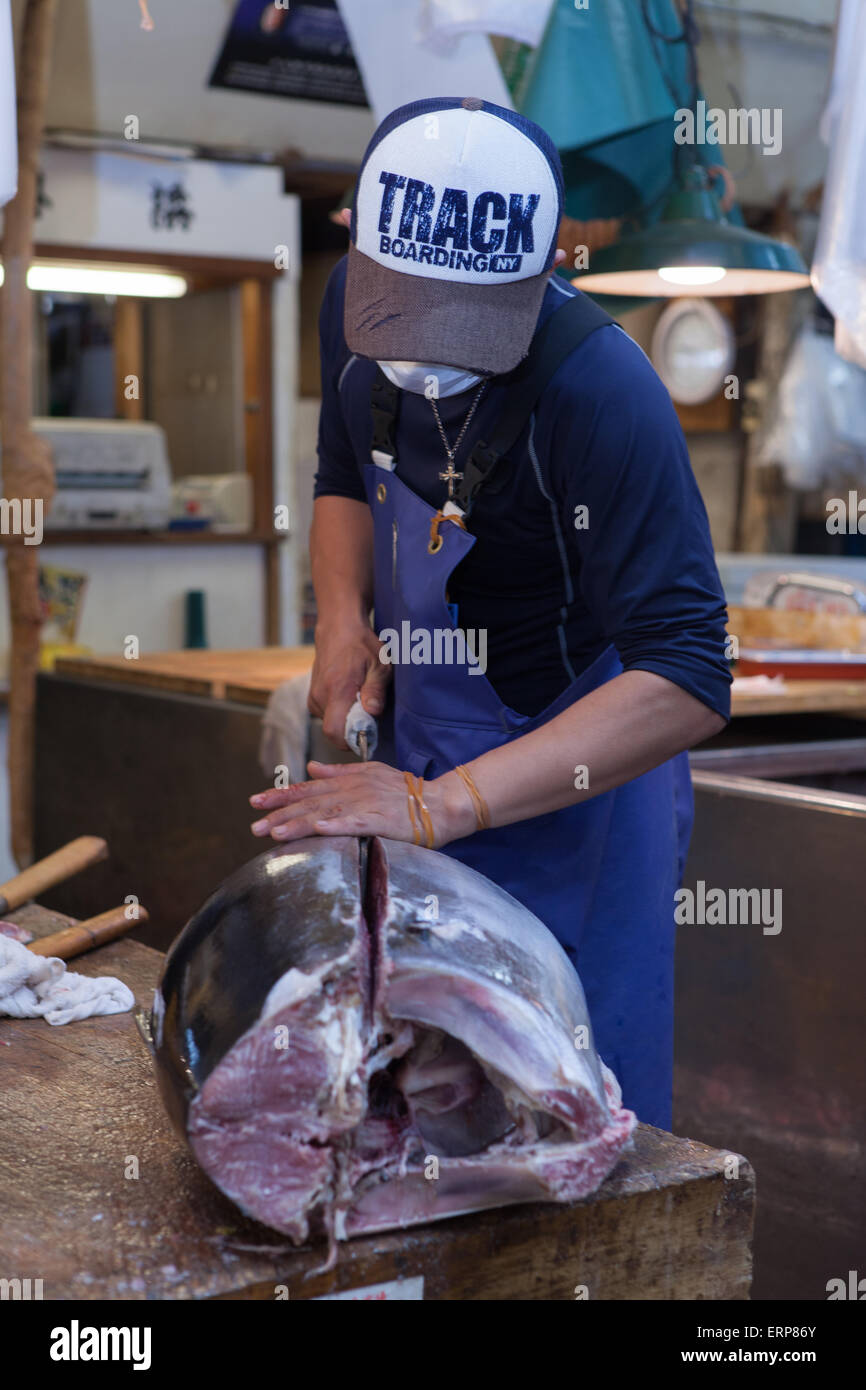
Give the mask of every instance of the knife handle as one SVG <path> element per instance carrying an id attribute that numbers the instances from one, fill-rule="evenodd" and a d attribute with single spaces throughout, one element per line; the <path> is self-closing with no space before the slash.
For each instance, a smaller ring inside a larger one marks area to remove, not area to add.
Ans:
<path id="1" fill-rule="evenodd" d="M 127 918 L 127 906 L 122 905 L 33 942 L 27 948 L 39 956 L 49 956 L 67 960 L 82 953 L 103 945 L 124 935 L 150 919 L 146 909 L 138 905 L 136 918 Z"/>
<path id="2" fill-rule="evenodd" d="M 0 915 L 10 912 L 88 867 L 106 858 L 108 854 L 108 847 L 105 840 L 95 836 L 82 836 L 28 867 L 0 887 Z"/>

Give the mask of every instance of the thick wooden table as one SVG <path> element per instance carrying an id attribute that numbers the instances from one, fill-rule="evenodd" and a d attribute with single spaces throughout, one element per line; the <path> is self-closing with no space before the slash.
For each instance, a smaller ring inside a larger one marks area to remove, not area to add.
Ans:
<path id="1" fill-rule="evenodd" d="M 126 685 L 168 693 L 193 695 L 263 707 L 274 689 L 284 681 L 310 670 L 313 660 L 312 646 L 224 651 L 172 651 L 146 654 L 135 660 L 100 655 L 57 660 L 56 674 L 84 681 Z M 735 692 L 732 698 L 732 711 L 735 719 L 751 715 L 842 712 L 866 717 L 866 681 L 806 680 L 788 681 L 783 689 L 769 693 Z"/>
<path id="2" fill-rule="evenodd" d="M 234 698 L 229 689 L 265 689 L 269 693 L 283 682 L 311 669 L 314 652 L 310 645 L 291 648 L 268 647 L 243 650 L 177 650 L 144 654 L 136 659 L 102 655 L 59 658 L 55 666 L 57 675 L 72 676 L 81 680 L 125 684 L 177 694 L 195 695 L 216 699 Z"/>
<path id="3" fill-rule="evenodd" d="M 53 1028 L 42 1020 L 0 1019 L 0 1087 L 5 1113 L 0 1135 L 0 1268 L 7 1279 L 41 1279 L 45 1299 L 307 1299 L 399 1281 L 402 1290 L 441 1300 L 573 1300 L 577 1294 L 594 1299 L 747 1299 L 755 1177 L 743 1158 L 732 1177 L 732 1155 L 642 1126 L 633 1148 L 594 1197 L 566 1206 L 540 1204 L 495 1210 L 341 1244 L 337 1267 L 327 1274 L 313 1273 L 323 1260 L 323 1247 L 295 1249 L 279 1234 L 245 1219 L 205 1178 L 167 1122 L 146 1050 L 130 1013 Z M 116 974 L 131 987 L 139 1003 L 149 1007 L 163 956 L 128 938 L 72 962 L 80 974 Z M 31 906 L 13 916 L 40 936 L 70 920 Z"/>

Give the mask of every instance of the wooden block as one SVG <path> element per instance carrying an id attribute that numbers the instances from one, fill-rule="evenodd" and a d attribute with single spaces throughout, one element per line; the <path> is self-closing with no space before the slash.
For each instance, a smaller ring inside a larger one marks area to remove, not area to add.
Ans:
<path id="1" fill-rule="evenodd" d="M 293 1299 L 310 1299 L 401 1279 L 423 1278 L 423 1297 L 440 1300 L 741 1300 L 749 1298 L 755 1184 L 751 1167 L 740 1157 L 738 1178 L 725 1178 L 725 1166 L 734 1156 L 640 1125 L 633 1150 L 624 1156 L 611 1177 L 593 1197 L 569 1205 L 539 1204 L 502 1208 L 419 1227 L 348 1241 L 341 1249 L 336 1269 L 326 1274 L 311 1273 L 317 1266 L 307 1251 L 287 1254 L 281 1266 L 282 1280 Z M 259 1283 L 220 1297 L 274 1299 L 273 1284 Z"/>
<path id="2" fill-rule="evenodd" d="M 734 691 L 732 695 L 732 714 L 737 717 L 753 715 L 842 712 L 858 717 L 866 714 L 866 682 L 834 680 L 798 680 L 787 682 L 781 689 L 770 692 Z"/>
<path id="3" fill-rule="evenodd" d="M 0 1188 L 4 1213 L 0 1234 L 0 1260 L 6 1278 L 41 1278 L 45 1299 L 274 1299 L 276 1286 L 286 1286 L 290 1299 L 307 1299 L 396 1279 L 423 1277 L 425 1298 L 448 1300 L 573 1300 L 578 1286 L 592 1299 L 746 1299 L 749 1293 L 754 1181 L 748 1162 L 740 1160 L 737 1176 L 725 1176 L 731 1155 L 644 1126 L 610 1178 L 595 1196 L 567 1206 L 536 1204 L 495 1210 L 342 1243 L 336 1268 L 327 1274 L 313 1273 L 324 1261 L 324 1246 L 296 1250 L 281 1235 L 246 1219 L 206 1179 L 166 1120 L 147 1053 L 129 1013 L 53 1029 L 43 1021 L 0 1019 L 0 1082 L 7 1122 L 0 1130 Z M 85 974 L 116 974 L 148 1008 L 163 956 L 126 938 L 80 959 L 75 968 Z M 69 920 L 33 907 L 14 915 L 39 935 L 57 929 Z"/>
<path id="4" fill-rule="evenodd" d="M 236 689 L 250 688 L 254 702 L 263 690 L 266 696 L 281 683 L 311 669 L 314 656 L 313 647 L 302 646 L 293 648 L 270 647 L 245 650 L 178 650 L 145 654 L 133 661 L 119 656 L 60 657 L 54 666 L 56 674 L 76 679 L 107 683 L 122 683 L 179 694 L 201 695 L 217 699 L 229 698 L 227 688 L 230 684 Z"/>
<path id="5" fill-rule="evenodd" d="M 63 657 L 56 660 L 53 673 L 72 679 L 107 684 L 119 684 L 165 690 L 170 693 L 193 695 L 209 698 L 213 696 L 213 682 L 209 678 L 195 675 L 190 672 L 175 672 L 143 665 L 137 660 L 127 660 L 121 657 Z"/>

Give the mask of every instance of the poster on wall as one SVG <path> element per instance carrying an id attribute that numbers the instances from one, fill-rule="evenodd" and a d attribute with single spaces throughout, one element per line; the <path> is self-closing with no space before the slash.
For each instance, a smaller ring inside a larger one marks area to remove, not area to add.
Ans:
<path id="1" fill-rule="evenodd" d="M 277 0 L 239 0 L 208 85 L 278 96 L 360 106 L 368 105 L 363 81 L 353 55 L 351 43 L 335 0 L 294 0 L 284 5 Z"/>

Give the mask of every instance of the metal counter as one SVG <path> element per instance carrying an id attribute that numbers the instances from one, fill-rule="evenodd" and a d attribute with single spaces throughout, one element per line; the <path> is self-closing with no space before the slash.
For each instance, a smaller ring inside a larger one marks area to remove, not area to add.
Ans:
<path id="1" fill-rule="evenodd" d="M 866 1067 L 864 1043 L 866 968 L 866 782 L 866 738 L 827 742 L 701 749 L 692 758 L 697 817 L 683 886 L 696 894 L 720 887 L 726 896 L 727 923 L 686 922 L 678 928 L 674 1132 L 744 1153 L 757 1171 L 754 1298 L 827 1299 L 827 1282 L 857 1268 L 863 1276 L 866 1226 Z M 767 908 L 778 902 L 780 931 L 768 916 L 757 922 L 731 890 L 768 889 Z"/>

